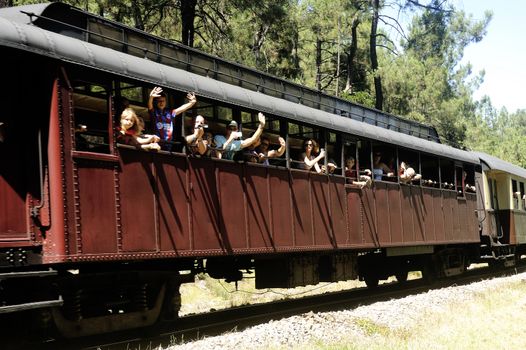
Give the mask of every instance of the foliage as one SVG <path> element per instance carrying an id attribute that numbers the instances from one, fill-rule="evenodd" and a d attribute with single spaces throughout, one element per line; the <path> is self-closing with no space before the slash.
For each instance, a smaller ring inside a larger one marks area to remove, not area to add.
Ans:
<path id="1" fill-rule="evenodd" d="M 452 0 L 384 0 L 377 2 L 369 0 L 263 0 L 256 2 L 248 0 L 63 0 L 67 3 L 168 39 L 182 41 L 210 53 L 367 106 L 375 106 L 380 98 L 384 98 L 379 107 L 386 111 L 436 127 L 444 142 L 479 149 L 526 166 L 524 136 L 526 132 L 526 112 L 495 111 L 487 97 L 478 102 L 473 99 L 473 94 L 484 79 L 484 72 L 473 73 L 470 65 L 461 63 L 465 48 L 483 39 L 492 14 L 488 11 L 481 20 L 474 20 L 472 16 L 456 9 Z M 398 14 L 412 15 L 412 19 L 406 33 L 403 24 L 397 21 Z M 2 5 L 20 5 L 40 2 L 40 0 L 7 0 Z M 375 6 L 378 8 L 378 29 L 374 32 L 372 24 Z M 393 43 L 398 38 L 403 38 L 398 44 Z"/>

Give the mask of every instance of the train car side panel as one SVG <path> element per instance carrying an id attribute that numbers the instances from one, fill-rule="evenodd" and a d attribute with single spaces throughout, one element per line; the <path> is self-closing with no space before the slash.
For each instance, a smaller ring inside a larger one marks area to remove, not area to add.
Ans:
<path id="1" fill-rule="evenodd" d="M 246 232 L 245 207 L 246 209 L 244 194 L 245 190 L 244 177 L 244 166 L 240 166 L 236 163 L 224 162 L 216 162 L 216 170 L 218 174 L 219 217 L 220 229 L 223 234 L 223 242 L 226 246 L 228 250 L 244 248 L 248 248 L 248 240 Z"/>
<path id="2" fill-rule="evenodd" d="M 400 185 L 401 197 L 402 218 L 403 234 L 403 238 L 404 244 L 409 244 L 414 242 L 414 237 L 413 207 L 412 209 L 413 204 L 411 198 L 411 191 L 410 186 L 406 185 Z"/>
<path id="3" fill-rule="evenodd" d="M 219 227 L 219 203 L 217 195 L 217 189 L 215 167 L 214 163 L 209 160 L 196 158 L 191 160 L 190 173 L 190 197 L 191 211 L 192 243 L 193 249 L 200 251 L 210 249 L 223 249 L 224 247 L 222 238 Z"/>
<path id="4" fill-rule="evenodd" d="M 362 191 L 358 188 L 347 186 L 346 189 L 347 213 L 349 237 L 348 243 L 352 246 L 362 245 L 364 244 L 363 233 L 363 224 L 364 226 L 362 215 Z"/>
<path id="5" fill-rule="evenodd" d="M 356 202 L 356 204 L 362 203 L 362 216 L 363 238 L 363 242 L 368 246 L 379 246 L 379 242 L 377 232 L 377 220 L 375 199 L 375 195 L 373 191 L 369 189 L 364 188 L 361 192 L 361 201 Z"/>
<path id="6" fill-rule="evenodd" d="M 251 248 L 262 249 L 260 248 L 269 249 L 273 247 L 273 240 L 271 234 L 271 222 L 269 190 L 269 184 L 270 178 L 267 168 L 255 166 L 247 164 L 245 172 L 246 176 L 246 186 L 247 214 L 249 238 L 249 244 Z"/>
<path id="7" fill-rule="evenodd" d="M 337 177 L 330 177 L 330 198 L 331 212 L 330 222 L 335 245 L 338 247 L 347 246 L 349 240 L 347 226 L 347 219 L 346 214 L 347 210 L 345 192 L 345 178 Z"/>
<path id="8" fill-rule="evenodd" d="M 108 164 L 104 165 L 90 160 L 83 160 L 78 162 L 78 201 L 80 218 L 78 224 L 82 233 L 82 252 L 87 254 L 106 253 L 113 253 L 118 252 L 115 208 L 116 204 L 115 199 L 115 191 L 114 168 L 113 164 Z"/>
<path id="9" fill-rule="evenodd" d="M 391 235 L 391 244 L 401 244 L 403 241 L 402 211 L 401 201 L 400 186 L 397 184 L 390 184 L 388 188 L 389 214 L 389 223 Z"/>
<path id="10" fill-rule="evenodd" d="M 331 222 L 330 187 L 329 176 L 311 175 L 312 197 L 312 203 L 314 238 L 314 244 L 318 247 L 322 246 L 326 247 L 330 246 L 335 247 L 335 241 Z"/>
<path id="11" fill-rule="evenodd" d="M 377 218 L 376 218 L 378 225 L 377 224 L 378 233 L 378 237 L 381 245 L 388 245 L 392 243 L 391 241 L 390 226 L 388 221 L 390 218 L 390 204 L 388 194 L 389 183 L 385 182 L 378 182 L 375 186 L 375 199 Z"/>
<path id="12" fill-rule="evenodd" d="M 273 240 L 276 247 L 286 248 L 294 246 L 293 235 L 293 224 L 292 215 L 294 215 L 292 211 L 291 194 L 291 189 L 290 182 L 292 181 L 290 172 L 277 169 L 269 169 L 269 177 L 271 206 L 272 234 Z"/>
<path id="13" fill-rule="evenodd" d="M 156 186 L 158 193 L 158 219 L 160 243 L 160 251 L 187 251 L 191 249 L 190 225 L 189 214 L 188 168 L 189 162 L 186 157 L 160 155 L 154 158 L 154 162 L 156 178 Z"/>
<path id="14" fill-rule="evenodd" d="M 314 243 L 313 232 L 311 197 L 311 191 L 310 176 L 309 172 L 291 170 L 292 183 L 291 184 L 291 197 L 293 210 L 292 217 L 294 225 L 294 243 L 295 247 L 312 247 Z"/>
<path id="15" fill-rule="evenodd" d="M 152 155 L 148 153 L 131 150 L 120 150 L 121 162 L 121 172 L 119 178 L 120 204 L 122 232 L 122 249 L 126 252 L 141 252 L 156 251 L 158 247 L 156 217 L 156 208 L 154 195 L 155 191 L 155 176 L 153 168 Z"/>
<path id="16" fill-rule="evenodd" d="M 426 217 L 423 208 L 423 197 L 422 188 L 418 186 L 411 186 L 411 197 L 413 213 L 413 222 L 415 242 L 421 242 L 426 241 L 425 222 Z"/>
<path id="17" fill-rule="evenodd" d="M 433 195 L 434 190 L 431 188 L 422 188 L 423 202 L 423 213 L 425 217 L 424 223 L 425 221 L 426 242 L 436 242 L 436 234 L 435 230 L 436 228 L 435 221 L 435 216 L 434 214 L 435 210 L 439 210 L 439 208 L 435 208 L 434 196 Z"/>

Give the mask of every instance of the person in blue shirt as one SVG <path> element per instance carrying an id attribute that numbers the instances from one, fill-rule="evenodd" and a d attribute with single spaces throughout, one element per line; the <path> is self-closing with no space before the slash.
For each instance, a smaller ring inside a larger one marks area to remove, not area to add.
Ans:
<path id="1" fill-rule="evenodd" d="M 259 140 L 264 128 L 266 119 L 261 111 L 258 115 L 259 124 L 256 130 L 252 136 L 244 140 L 242 138 L 242 133 L 238 129 L 238 125 L 236 121 L 231 121 L 227 127 L 226 135 L 215 135 L 214 140 L 217 148 L 223 152 L 218 152 L 218 158 L 233 160 L 235 153 L 254 144 Z"/>
<path id="2" fill-rule="evenodd" d="M 150 115 L 153 131 L 161 140 L 163 150 L 171 150 L 171 142 L 173 138 L 173 132 L 174 124 L 173 122 L 176 116 L 190 109 L 197 101 L 195 94 L 193 92 L 189 92 L 186 97 L 189 102 L 175 109 L 171 109 L 167 107 L 166 95 L 163 92 L 162 87 L 154 87 L 150 94 L 148 102 L 148 108 Z"/>

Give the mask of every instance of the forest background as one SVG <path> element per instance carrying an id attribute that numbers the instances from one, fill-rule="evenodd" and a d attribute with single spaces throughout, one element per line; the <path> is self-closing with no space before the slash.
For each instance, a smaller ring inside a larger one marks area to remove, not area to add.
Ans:
<path id="1" fill-rule="evenodd" d="M 492 17 L 490 10 L 479 20 L 459 9 L 449 0 L 165 0 L 64 0 L 64 2 L 165 38 L 178 41 L 212 54 L 351 101 L 434 126 L 444 142 L 461 147 L 485 152 L 526 168 L 526 110 L 508 111 L 504 108 L 496 111 L 488 95 L 476 100 L 473 94 L 484 80 L 484 72 L 473 72 L 470 63 L 461 63 L 466 46 L 483 40 Z M 33 0 L 0 0 L 0 6 L 12 6 L 42 2 Z M 397 20 L 400 14 L 413 19 L 408 25 Z"/>

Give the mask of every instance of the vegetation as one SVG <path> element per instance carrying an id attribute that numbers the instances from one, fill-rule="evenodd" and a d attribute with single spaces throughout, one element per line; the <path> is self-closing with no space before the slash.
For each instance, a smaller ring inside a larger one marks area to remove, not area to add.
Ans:
<path id="1" fill-rule="evenodd" d="M 454 7 L 454 0 L 263 0 L 257 2 L 248 0 L 63 0 L 67 3 L 169 39 L 176 40 L 227 59 L 232 60 L 334 95 L 434 126 L 444 142 L 486 152 L 526 167 L 525 147 L 526 111 L 495 110 L 487 96 L 476 102 L 472 95 L 484 79 L 484 72 L 473 72 L 469 64 L 461 64 L 465 47 L 484 39 L 492 14 L 488 11 L 480 21 Z M 0 0 L 0 7 L 40 2 L 42 0 Z M 397 21 L 398 15 L 413 18 L 407 29 L 405 24 Z"/>

